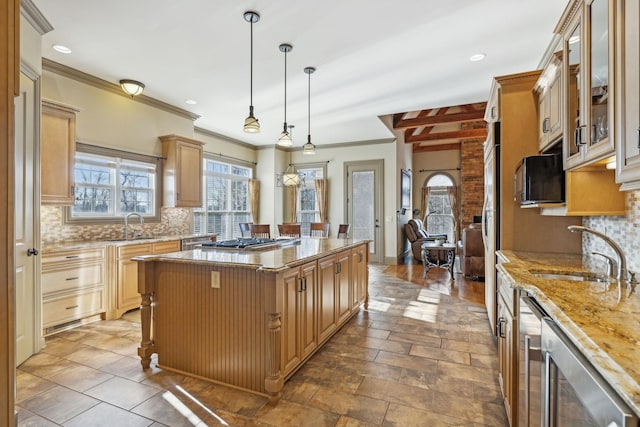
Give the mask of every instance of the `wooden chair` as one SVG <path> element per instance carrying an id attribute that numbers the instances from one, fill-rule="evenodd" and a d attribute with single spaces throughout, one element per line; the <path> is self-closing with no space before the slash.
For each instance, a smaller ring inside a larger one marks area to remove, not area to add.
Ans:
<path id="1" fill-rule="evenodd" d="M 328 223 L 317 223 L 313 222 L 311 223 L 310 224 L 310 236 L 313 237 L 329 237 L 329 230 L 330 224 Z"/>
<path id="2" fill-rule="evenodd" d="M 281 237 L 301 237 L 301 225 L 298 223 L 285 223 L 283 224 L 278 224 L 278 232 Z"/>
<path id="3" fill-rule="evenodd" d="M 350 224 L 340 224 L 338 229 L 337 238 L 342 238 L 344 239 L 348 238 L 348 233 L 350 228 Z"/>
<path id="4" fill-rule="evenodd" d="M 240 230 L 241 234 L 241 237 L 244 238 L 252 237 L 251 228 L 252 227 L 250 227 L 252 223 L 239 223 Z"/>
<path id="5" fill-rule="evenodd" d="M 268 224 L 250 224 L 251 233 L 251 237 L 258 238 L 270 238 L 270 225 Z"/>

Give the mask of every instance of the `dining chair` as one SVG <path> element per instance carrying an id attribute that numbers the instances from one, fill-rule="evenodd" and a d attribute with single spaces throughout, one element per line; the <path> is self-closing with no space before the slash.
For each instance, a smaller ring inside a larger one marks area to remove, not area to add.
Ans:
<path id="1" fill-rule="evenodd" d="M 330 224 L 328 223 L 321 223 L 311 222 L 310 225 L 310 236 L 313 237 L 329 237 L 329 228 Z"/>
<path id="2" fill-rule="evenodd" d="M 270 238 L 270 225 L 268 224 L 250 224 L 251 233 L 251 237 L 258 238 Z"/>
<path id="3" fill-rule="evenodd" d="M 244 238 L 252 237 L 251 227 L 250 227 L 252 223 L 239 223 L 240 233 L 241 231 L 241 237 Z"/>
<path id="4" fill-rule="evenodd" d="M 342 238 L 344 239 L 348 238 L 348 233 L 350 228 L 350 224 L 340 224 L 338 229 L 337 238 Z"/>
<path id="5" fill-rule="evenodd" d="M 285 223 L 283 224 L 278 224 L 278 232 L 281 237 L 301 237 L 301 225 L 298 223 Z"/>

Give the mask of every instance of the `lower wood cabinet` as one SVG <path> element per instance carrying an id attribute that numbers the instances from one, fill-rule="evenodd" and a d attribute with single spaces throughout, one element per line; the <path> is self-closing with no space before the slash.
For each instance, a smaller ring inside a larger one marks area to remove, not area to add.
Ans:
<path id="1" fill-rule="evenodd" d="M 109 260 L 113 277 L 111 288 L 112 293 L 111 302 L 112 309 L 110 311 L 109 318 L 119 318 L 127 311 L 139 307 L 141 300 L 138 291 L 138 263 L 130 259 L 134 257 L 146 255 L 167 253 L 180 251 L 180 240 L 162 242 L 129 244 L 121 246 L 111 246 L 109 250 Z"/>
<path id="2" fill-rule="evenodd" d="M 514 304 L 518 301 L 517 296 L 517 292 L 507 284 L 499 272 L 497 276 L 498 288 L 498 300 L 497 304 L 498 316 L 497 326 L 498 338 L 498 369 L 499 381 L 503 397 L 505 408 L 510 425 L 513 426 L 514 420 L 517 420 L 518 375 L 517 372 L 518 355 L 516 346 L 518 330 L 517 323 L 517 317 L 514 311 Z"/>
<path id="3" fill-rule="evenodd" d="M 368 270 L 368 257 L 367 246 L 363 245 L 351 250 L 351 259 L 350 263 L 351 275 L 351 310 L 357 310 L 360 305 L 367 298 Z"/>
<path id="4" fill-rule="evenodd" d="M 284 300 L 282 316 L 283 333 L 282 342 L 282 369 L 285 376 L 291 372 L 308 356 L 316 349 L 318 342 L 316 315 L 317 273 L 317 264 L 315 261 L 287 271 L 283 274 L 284 294 Z"/>
<path id="5" fill-rule="evenodd" d="M 105 248 L 100 248 L 89 249 L 57 251 L 43 254 L 42 261 L 42 268 L 43 322 L 44 336 L 71 327 L 78 320 L 99 314 L 104 315 L 107 306 L 106 289 L 106 277 Z"/>

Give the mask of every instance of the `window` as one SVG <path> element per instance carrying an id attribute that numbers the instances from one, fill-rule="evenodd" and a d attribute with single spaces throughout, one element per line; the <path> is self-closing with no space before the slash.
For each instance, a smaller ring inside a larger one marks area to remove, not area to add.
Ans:
<path id="1" fill-rule="evenodd" d="M 77 144 L 74 175 L 75 184 L 74 191 L 74 204 L 65 212 L 65 222 L 103 223 L 108 222 L 121 222 L 123 216 L 135 211 L 151 222 L 160 220 L 159 198 L 161 193 L 159 188 L 160 160 L 154 157 L 105 148 L 91 146 L 84 144 Z"/>
<path id="2" fill-rule="evenodd" d="M 430 177 L 425 185 L 428 187 L 428 207 L 425 222 L 425 227 L 428 234 L 446 234 L 448 237 L 448 241 L 453 241 L 454 237 L 454 220 L 449 199 L 447 188 L 454 185 L 453 180 L 448 176 L 444 174 L 437 174 Z"/>
<path id="3" fill-rule="evenodd" d="M 229 163 L 211 158 L 204 158 L 204 191 L 204 207 L 194 209 L 194 233 L 198 234 L 205 233 L 216 233 L 219 241 L 240 237 L 239 223 L 251 221 L 251 217 L 249 201 L 249 180 L 252 176 L 253 172 L 252 168 Z"/>
<path id="4" fill-rule="evenodd" d="M 304 184 L 301 184 L 298 190 L 297 207 L 297 219 L 301 226 L 301 235 L 310 235 L 310 222 L 320 222 L 320 216 L 315 185 L 315 179 L 321 179 L 325 176 L 324 167 L 303 167 L 297 168 L 297 172 L 304 174 Z"/>

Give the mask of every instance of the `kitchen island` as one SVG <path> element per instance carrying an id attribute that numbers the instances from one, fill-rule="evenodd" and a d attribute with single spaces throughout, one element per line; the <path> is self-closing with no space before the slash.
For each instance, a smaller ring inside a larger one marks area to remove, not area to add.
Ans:
<path id="1" fill-rule="evenodd" d="M 134 258 L 138 263 L 138 285 L 141 301 L 142 341 L 138 351 L 143 368 L 150 367 L 152 353 L 158 354 L 158 367 L 186 374 L 261 394 L 277 401 L 285 381 L 360 309 L 360 304 L 368 302 L 368 240 L 303 238 L 294 244 L 262 250 L 202 249 Z"/>

